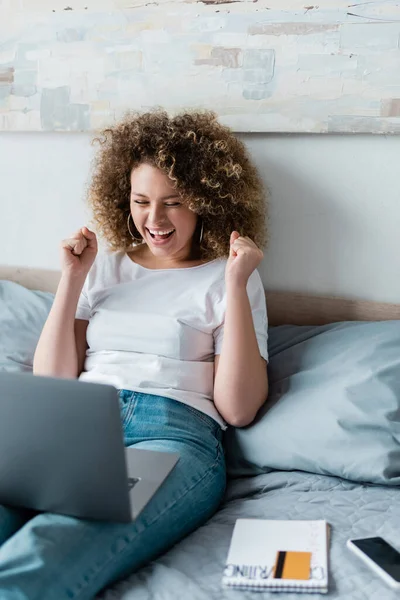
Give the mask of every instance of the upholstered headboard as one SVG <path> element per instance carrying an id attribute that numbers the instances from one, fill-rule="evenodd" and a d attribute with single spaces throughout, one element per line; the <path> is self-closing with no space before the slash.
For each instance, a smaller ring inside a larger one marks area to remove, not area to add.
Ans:
<path id="1" fill-rule="evenodd" d="M 287 291 L 272 291 L 266 290 L 269 323 L 273 325 L 286 324 L 313 325 L 350 320 L 400 320 L 400 304 L 379 303 L 370 301 L 335 297 L 317 296 Z M 35 269 L 23 267 L 10 267 L 0 266 L 0 278 L 16 282 L 30 289 L 55 292 L 60 278 L 60 272 L 56 271 Z"/>
<path id="2" fill-rule="evenodd" d="M 6 280 L 13 281 L 20 284 L 29 289 L 34 289 L 43 291 L 56 292 L 60 276 L 60 271 L 46 270 L 24 267 L 0 266 L 0 280 Z"/>

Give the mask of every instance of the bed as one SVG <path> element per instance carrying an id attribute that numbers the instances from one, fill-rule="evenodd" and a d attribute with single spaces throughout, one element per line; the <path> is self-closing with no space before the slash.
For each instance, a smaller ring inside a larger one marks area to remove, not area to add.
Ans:
<path id="1" fill-rule="evenodd" d="M 393 600 L 398 596 L 346 549 L 345 542 L 350 537 L 382 535 L 399 548 L 400 510 L 400 306 L 365 301 L 266 291 L 269 320 L 274 337 L 271 357 L 273 401 L 253 428 L 247 428 L 228 440 L 227 449 L 230 454 L 230 476 L 225 498 L 219 510 L 210 521 L 160 558 L 130 577 L 113 585 L 96 597 L 102 600 L 241 600 L 253 598 L 255 593 L 224 590 L 221 586 L 221 577 L 235 520 L 239 517 L 279 519 L 325 519 L 331 526 L 329 557 L 329 597 L 333 600 Z M 286 428 L 287 440 L 295 439 L 299 428 L 290 430 L 290 419 L 280 420 L 284 414 L 302 415 L 307 409 L 309 401 L 313 419 L 318 412 L 324 424 L 309 448 L 303 439 L 299 448 L 273 454 L 280 438 L 274 438 L 274 420 Z M 59 276 L 58 272 L 0 266 L 0 281 L 12 281 L 27 289 L 55 293 Z M 323 393 L 317 377 L 332 373 L 333 388 Z M 331 343 L 328 359 L 315 366 L 323 353 L 321 343 Z M 337 415 L 337 411 L 346 411 L 353 398 L 357 399 L 357 411 Z M 359 349 L 361 359 L 353 365 L 351 361 L 356 351 L 347 352 L 352 344 Z M 316 595 L 281 593 L 281 597 L 308 599 Z M 366 397 L 371 389 L 375 390 L 373 400 L 361 406 L 358 399 Z M 348 436 L 338 441 L 347 445 L 344 460 L 335 436 Z M 351 425 L 355 413 L 364 415 L 357 429 Z M 272 593 L 257 592 L 258 598 L 275 598 Z M 349 374 L 365 373 L 366 362 L 368 375 L 351 378 Z M 333 358 L 332 347 L 339 357 L 337 363 Z M 345 385 L 341 384 L 342 372 L 346 375 Z M 313 385 L 308 384 L 311 372 Z M 324 455 L 326 445 L 331 451 Z"/>

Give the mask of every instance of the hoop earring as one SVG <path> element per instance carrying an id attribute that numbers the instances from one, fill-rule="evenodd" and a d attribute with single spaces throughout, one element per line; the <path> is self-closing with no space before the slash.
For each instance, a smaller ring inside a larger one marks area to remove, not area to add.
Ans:
<path id="1" fill-rule="evenodd" d="M 143 241 L 143 239 L 140 235 L 140 237 L 137 237 L 131 233 L 133 232 L 131 231 L 129 222 L 131 217 L 131 213 L 129 213 L 127 221 L 127 226 L 129 233 L 134 241 Z M 132 221 L 133 223 L 133 218 Z"/>
<path id="2" fill-rule="evenodd" d="M 204 228 L 204 224 L 202 220 L 202 222 L 200 236 L 199 240 L 199 244 L 201 244 L 203 237 Z"/>

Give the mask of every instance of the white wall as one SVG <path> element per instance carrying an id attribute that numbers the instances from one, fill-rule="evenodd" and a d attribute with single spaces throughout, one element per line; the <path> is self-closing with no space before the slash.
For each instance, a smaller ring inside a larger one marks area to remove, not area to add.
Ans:
<path id="1" fill-rule="evenodd" d="M 270 218 L 270 244 L 260 270 L 265 284 L 269 288 L 323 293 L 400 303 L 400 255 L 398 242 L 400 226 L 400 179 L 399 175 L 400 137 L 369 136 L 281 135 L 242 135 L 271 191 Z M 1 133 L 0 139 L 0 265 L 26 266 L 59 269 L 58 242 L 88 221 L 84 200 L 84 191 L 93 151 L 88 134 L 44 133 Z"/>

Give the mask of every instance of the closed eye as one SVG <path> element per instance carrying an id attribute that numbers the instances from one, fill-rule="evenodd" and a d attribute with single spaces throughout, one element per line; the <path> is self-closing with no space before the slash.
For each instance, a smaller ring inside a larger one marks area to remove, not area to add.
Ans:
<path id="1" fill-rule="evenodd" d="M 179 202 L 176 202 L 172 203 L 165 203 L 165 206 L 168 207 L 177 207 L 181 206 L 181 203 Z M 134 204 L 135 203 L 139 205 L 146 205 L 150 203 L 147 201 L 138 200 L 134 200 Z"/>

